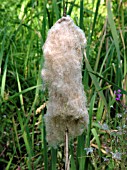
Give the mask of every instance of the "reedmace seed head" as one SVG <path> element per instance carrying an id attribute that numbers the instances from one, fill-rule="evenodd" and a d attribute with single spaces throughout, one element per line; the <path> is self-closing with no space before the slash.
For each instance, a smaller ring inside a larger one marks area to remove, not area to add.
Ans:
<path id="1" fill-rule="evenodd" d="M 47 135 L 47 140 L 50 145 L 55 146 L 60 143 L 64 141 L 64 136 L 66 129 L 68 129 L 69 137 L 73 138 L 83 133 L 85 127 L 87 127 L 89 119 L 86 104 L 86 97 L 82 83 L 82 66 L 83 52 L 86 45 L 86 40 L 84 32 L 78 27 L 74 23 L 72 19 L 68 16 L 60 18 L 49 31 L 46 41 L 43 47 L 44 59 L 45 59 L 44 66 L 42 72 L 42 77 L 44 82 L 48 89 L 48 95 L 47 112 L 45 116 L 46 131 Z"/>

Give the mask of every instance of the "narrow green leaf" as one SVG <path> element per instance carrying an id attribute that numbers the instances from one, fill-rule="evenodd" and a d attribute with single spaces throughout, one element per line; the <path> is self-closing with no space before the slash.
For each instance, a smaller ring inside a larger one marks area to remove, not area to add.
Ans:
<path id="1" fill-rule="evenodd" d="M 60 17 L 58 6 L 58 5 L 56 0 L 51 0 L 53 1 L 53 5 L 54 11 L 56 15 L 56 16 L 57 21 Z"/>
<path id="2" fill-rule="evenodd" d="M 84 156 L 85 156 L 84 145 L 85 139 L 84 138 L 84 134 L 82 134 L 82 135 L 78 137 L 78 142 L 77 151 L 77 155 L 79 166 L 79 170 L 83 170 L 85 165 L 85 161 Z"/>
<path id="3" fill-rule="evenodd" d="M 117 53 L 118 59 L 119 64 L 120 62 L 120 50 L 119 46 L 118 35 L 116 29 L 115 23 L 113 19 L 113 15 L 111 9 L 111 0 L 108 0 L 107 7 L 108 17 L 108 21 L 110 25 L 111 30 L 115 45 Z"/>
<path id="4" fill-rule="evenodd" d="M 91 129 L 93 114 L 94 106 L 96 97 L 96 93 L 95 92 L 91 99 L 90 103 L 89 114 L 89 122 L 88 126 L 86 139 L 85 148 L 89 148 L 90 146 L 91 131 Z M 86 170 L 88 168 L 87 165 L 88 167 L 87 160 L 87 156 L 85 153 L 85 159 L 84 157 L 85 165 Z"/>
<path id="5" fill-rule="evenodd" d="M 86 56 L 86 53 L 84 53 L 84 58 L 86 65 L 86 67 L 89 72 L 91 78 L 95 86 L 96 90 L 97 90 L 99 95 L 103 102 L 105 106 L 107 111 L 108 111 L 108 108 L 107 103 L 102 91 L 99 90 L 101 89 L 97 80 L 95 76 L 91 74 L 92 70 L 92 69 Z"/>
<path id="6" fill-rule="evenodd" d="M 21 95 L 22 94 L 26 93 L 32 90 L 43 86 L 41 85 L 35 85 L 37 86 L 33 86 L 21 91 L 22 92 L 17 93 L 12 96 L 11 96 L 7 99 L 10 100 L 16 97 Z M 7 100 L 3 101 L 6 102 L 6 101 Z"/>
<path id="7" fill-rule="evenodd" d="M 70 2 L 70 6 L 68 11 L 68 15 L 71 15 L 73 8 L 75 4 L 75 1 L 77 0 L 72 1 L 74 2 Z"/>
<path id="8" fill-rule="evenodd" d="M 70 145 L 70 156 L 71 154 L 70 161 L 70 170 L 76 170 L 76 165 L 74 157 L 74 147 L 72 143 Z"/>
<path id="9" fill-rule="evenodd" d="M 111 0 L 108 0 L 107 7 L 108 16 L 108 20 L 111 30 L 115 45 L 117 54 L 117 74 L 118 76 L 116 78 L 116 83 L 120 86 L 121 86 L 122 76 L 122 70 L 120 62 L 121 61 L 120 54 L 120 50 L 118 36 L 114 20 L 113 19 L 113 15 L 111 9 Z"/>
<path id="10" fill-rule="evenodd" d="M 91 99 L 90 103 L 89 114 L 89 123 L 87 132 L 86 143 L 86 148 L 89 148 L 90 144 L 90 139 L 91 133 L 90 135 L 91 129 L 91 127 L 93 115 L 94 106 L 96 97 L 96 93 L 95 92 Z"/>
<path id="11" fill-rule="evenodd" d="M 95 75 L 100 78 L 104 80 L 110 84 L 111 85 L 115 87 L 117 91 L 119 89 L 120 89 L 122 93 L 127 95 L 127 91 L 126 91 L 114 83 L 105 78 L 101 76 L 97 73 L 91 72 L 94 76 Z M 101 88 L 99 91 L 102 90 Z"/>
<path id="12" fill-rule="evenodd" d="M 95 139 L 98 146 L 98 149 L 100 157 L 101 157 L 101 149 L 100 151 L 101 147 L 101 146 L 99 138 L 97 134 L 97 132 L 95 128 L 91 129 L 91 131 Z"/>
<path id="13" fill-rule="evenodd" d="M 46 12 L 47 14 L 46 10 L 47 0 L 44 0 L 43 9 L 43 16 L 42 29 L 42 36 L 43 40 L 42 38 L 42 44 L 44 44 L 46 37 L 46 23 L 47 25 L 46 16 L 47 16 Z"/>
<path id="14" fill-rule="evenodd" d="M 5 44 L 6 34 L 5 30 L 6 32 L 6 28 L 4 31 L 4 34 L 3 39 L 1 43 L 2 45 L 1 44 L 0 57 L 0 70 L 1 68 L 1 67 L 3 56 Z"/>
<path id="15" fill-rule="evenodd" d="M 102 100 L 99 100 L 97 111 L 97 113 L 96 117 L 97 121 L 101 121 L 101 120 L 103 113 L 104 108 L 104 104 Z"/>
<path id="16" fill-rule="evenodd" d="M 27 128 L 26 126 L 24 130 L 23 119 L 20 112 L 18 110 L 18 118 L 22 132 L 23 137 L 24 141 L 28 156 L 28 162 L 30 169 L 31 170 L 32 170 L 32 159 L 33 153 L 31 141 L 29 136 L 28 125 Z"/>
<path id="17" fill-rule="evenodd" d="M 17 147 L 19 151 L 20 155 L 21 155 L 21 146 L 19 140 L 17 127 L 14 117 L 12 119 L 14 131 L 15 133 L 15 139 L 17 143 Z"/>
<path id="18" fill-rule="evenodd" d="M 44 170 L 47 170 L 48 168 L 48 154 L 47 149 L 48 151 L 47 147 L 46 134 L 46 129 L 44 121 L 44 116 L 45 110 L 44 108 L 42 120 L 43 124 L 43 133 L 42 131 L 43 135 L 42 133 L 43 137 L 43 144 L 44 148 L 43 148 L 44 150 L 43 154 L 44 158 Z"/>
<path id="19" fill-rule="evenodd" d="M 16 68 L 16 75 L 17 79 L 18 87 L 19 92 L 22 92 L 21 87 L 21 86 L 18 73 Z M 19 95 L 21 106 L 21 107 L 24 113 L 25 113 L 24 104 L 23 99 L 23 95 L 21 94 Z"/>
<path id="20" fill-rule="evenodd" d="M 57 150 L 53 148 L 51 148 L 51 165 L 52 169 L 50 170 L 56 170 L 57 156 Z"/>
<path id="21" fill-rule="evenodd" d="M 92 25 L 92 32 L 89 32 L 88 41 L 88 46 L 86 54 L 87 53 L 88 60 L 89 58 L 90 45 L 92 41 L 92 38 L 95 27 L 98 14 L 100 4 L 100 0 L 98 0 L 96 6 L 96 10 L 94 15 L 94 19 Z M 89 30 L 91 30 L 90 28 Z"/>
<path id="22" fill-rule="evenodd" d="M 12 155 L 12 156 L 5 169 L 6 170 L 10 170 L 10 166 L 12 162 L 14 155 Z"/>
<path id="23" fill-rule="evenodd" d="M 4 68 L 4 72 L 2 77 L 1 88 L 1 96 L 4 100 L 4 98 L 5 87 L 6 81 L 7 67 L 8 65 L 7 66 L 8 62 L 9 52 L 8 52 L 5 63 Z"/>
<path id="24" fill-rule="evenodd" d="M 79 25 L 82 30 L 83 28 L 83 22 L 84 10 L 83 11 L 84 7 L 84 0 L 80 0 L 80 21 Z"/>

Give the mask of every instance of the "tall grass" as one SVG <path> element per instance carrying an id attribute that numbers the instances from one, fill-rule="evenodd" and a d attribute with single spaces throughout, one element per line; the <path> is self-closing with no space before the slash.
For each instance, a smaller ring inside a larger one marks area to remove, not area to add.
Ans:
<path id="1" fill-rule="evenodd" d="M 43 92 L 42 82 L 40 73 L 43 66 L 43 60 L 42 47 L 48 31 L 51 27 L 63 14 L 63 0 L 46 0 L 42 1 L 28 0 L 21 1 L 11 0 L 4 0 L 0 6 L 1 15 L 0 16 L 0 83 L 0 125 L 0 169 L 27 169 L 31 170 L 36 169 L 43 169 L 47 170 L 64 169 L 64 153 L 62 144 L 56 149 L 50 148 L 46 141 L 45 127 L 43 117 L 47 108 L 38 111 L 36 110 L 48 100 L 47 92 Z M 75 0 L 67 1 L 67 14 L 71 15 L 77 25 L 79 25 L 85 32 L 87 39 L 86 55 L 84 53 L 83 74 L 83 84 L 88 98 L 89 124 L 87 131 L 81 136 L 70 142 L 69 155 L 70 153 L 70 170 L 117 169 L 127 169 L 127 139 L 126 135 L 127 131 L 127 56 L 126 44 L 127 46 L 126 31 L 126 16 L 127 14 L 125 1 L 112 1 L 108 0 L 107 3 L 99 0 L 91 1 Z M 120 101 L 115 100 L 114 90 L 120 89 L 122 94 Z"/>

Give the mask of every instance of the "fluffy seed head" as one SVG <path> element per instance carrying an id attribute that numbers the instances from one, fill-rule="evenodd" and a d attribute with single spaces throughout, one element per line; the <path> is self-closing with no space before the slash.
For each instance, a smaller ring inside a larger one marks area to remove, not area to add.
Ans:
<path id="1" fill-rule="evenodd" d="M 83 52 L 86 44 L 86 40 L 85 35 L 81 29 L 75 25 L 72 19 L 68 15 L 67 17 L 63 17 L 56 22 L 53 27 L 49 30 L 47 38 L 45 43 L 43 47 L 43 51 L 45 59 L 44 66 L 42 72 L 42 77 L 44 82 L 48 89 L 49 97 L 47 107 L 47 112 L 45 116 L 46 131 L 47 135 L 47 140 L 50 145 L 55 146 L 64 140 L 65 130 L 68 129 L 70 138 L 73 138 L 83 133 L 85 127 L 87 127 L 89 118 L 86 106 L 86 98 L 82 83 L 82 64 Z"/>

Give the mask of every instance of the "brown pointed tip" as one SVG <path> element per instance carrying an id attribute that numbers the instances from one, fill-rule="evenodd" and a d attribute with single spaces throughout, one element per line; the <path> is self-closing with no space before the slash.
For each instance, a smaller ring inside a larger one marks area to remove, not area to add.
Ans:
<path id="1" fill-rule="evenodd" d="M 66 13 L 66 7 L 64 7 L 63 16 L 66 17 L 67 16 Z"/>

